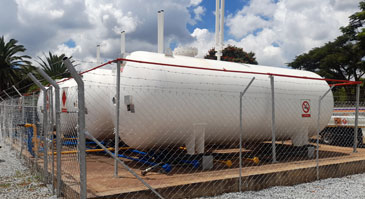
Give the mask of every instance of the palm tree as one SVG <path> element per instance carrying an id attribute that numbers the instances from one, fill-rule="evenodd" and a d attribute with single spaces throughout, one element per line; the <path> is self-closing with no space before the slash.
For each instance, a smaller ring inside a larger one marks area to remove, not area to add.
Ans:
<path id="1" fill-rule="evenodd" d="M 59 79 L 71 77 L 71 75 L 66 67 L 63 62 L 63 58 L 65 57 L 65 54 L 58 55 L 52 54 L 50 51 L 47 57 L 44 53 L 45 59 L 43 59 L 40 57 L 38 57 L 39 61 L 37 61 L 40 65 L 43 70 L 53 79 Z M 72 63 L 75 62 L 71 60 Z"/>
<path id="2" fill-rule="evenodd" d="M 26 74 L 33 69 L 31 62 L 25 59 L 31 59 L 31 57 L 26 55 L 18 55 L 18 53 L 26 51 L 26 48 L 22 45 L 17 45 L 18 41 L 14 39 L 10 39 L 7 43 L 4 39 L 4 36 L 1 36 L 0 39 L 0 92 L 8 88 L 24 79 Z"/>

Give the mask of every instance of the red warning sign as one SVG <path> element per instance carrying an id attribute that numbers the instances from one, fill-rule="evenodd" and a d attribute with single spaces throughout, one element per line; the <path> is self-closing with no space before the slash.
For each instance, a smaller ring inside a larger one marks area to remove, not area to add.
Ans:
<path id="1" fill-rule="evenodd" d="M 61 111 L 65 113 L 67 113 L 66 102 L 67 98 L 66 93 L 67 88 L 64 88 L 62 94 L 62 107 Z"/>
<path id="2" fill-rule="evenodd" d="M 310 100 L 300 100 L 303 102 L 301 103 L 302 109 L 302 117 L 311 117 L 310 106 Z"/>

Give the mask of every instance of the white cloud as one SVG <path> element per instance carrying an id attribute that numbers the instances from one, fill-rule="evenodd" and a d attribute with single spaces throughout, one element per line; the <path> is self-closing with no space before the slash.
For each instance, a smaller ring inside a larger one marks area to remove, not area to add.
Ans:
<path id="1" fill-rule="evenodd" d="M 204 55 L 206 55 L 210 48 L 211 49 L 214 45 L 215 44 L 214 37 L 214 33 L 209 32 L 207 29 L 204 29 L 196 28 L 191 35 L 191 36 L 195 38 L 195 41 L 188 46 L 196 47 L 198 50 L 198 57 L 204 57 Z"/>
<path id="2" fill-rule="evenodd" d="M 119 53 L 119 34 L 122 30 L 126 31 L 127 51 L 144 50 L 155 51 L 157 40 L 157 11 L 162 9 L 165 10 L 165 33 L 166 41 L 175 41 L 179 43 L 186 43 L 194 40 L 185 26 L 192 20 L 189 10 L 199 5 L 201 1 L 180 0 L 168 1 L 163 0 L 147 1 L 91 0 L 53 0 L 55 1 L 41 0 L 34 1 L 26 0 L 2 0 L 0 3 L 1 12 L 0 13 L 0 35 L 5 35 L 9 38 L 15 38 L 28 49 L 25 52 L 33 57 L 48 51 L 60 53 L 72 54 L 74 58 L 83 59 L 95 56 L 95 49 L 96 45 L 102 43 L 101 56 L 107 59 L 116 57 Z M 76 44 L 75 48 L 68 47 L 63 43 L 71 38 Z M 204 8 L 197 8 L 196 11 L 198 18 L 204 14 Z"/>
<path id="3" fill-rule="evenodd" d="M 194 19 L 199 21 L 203 20 L 201 18 L 201 16 L 205 14 L 206 9 L 204 7 L 200 6 L 199 6 L 195 8 L 194 11 L 195 16 Z"/>
<path id="4" fill-rule="evenodd" d="M 73 56 L 73 54 L 77 53 L 81 53 L 82 51 L 82 47 L 78 45 L 72 48 L 64 44 L 60 44 L 60 46 L 59 44 L 55 50 L 54 50 L 53 54 L 59 55 L 64 54 L 65 54 L 65 56 L 69 57 Z"/>
<path id="5" fill-rule="evenodd" d="M 283 66 L 294 59 L 298 55 L 332 40 L 341 34 L 339 27 L 347 25 L 349 16 L 358 10 L 358 0 L 341 1 L 339 0 L 324 0 L 320 1 L 314 0 L 281 0 L 276 3 L 270 0 L 252 0 L 249 5 L 244 7 L 236 13 L 228 17 L 226 25 L 228 26 L 228 33 L 237 39 L 228 41 L 228 42 L 239 46 L 245 50 L 255 52 L 259 63 L 265 65 Z"/>
<path id="6" fill-rule="evenodd" d="M 0 35 L 5 35 L 6 38 L 15 38 L 28 49 L 26 53 L 34 57 L 39 54 L 51 52 L 71 54 L 79 60 L 85 59 L 92 60 L 95 54 L 97 44 L 102 44 L 101 53 L 102 58 L 109 59 L 119 55 L 119 31 L 126 30 L 127 51 L 143 50 L 156 51 L 157 35 L 157 10 L 165 9 L 165 37 L 167 42 L 172 41 L 180 46 L 190 46 L 199 48 L 198 57 L 204 56 L 210 48 L 214 46 L 214 33 L 207 30 L 214 30 L 214 27 L 194 27 L 193 34 L 188 31 L 187 24 L 191 25 L 202 18 L 211 8 L 201 6 L 202 0 L 156 0 L 152 1 L 144 0 L 127 1 L 113 0 L 39 0 L 35 1 L 27 0 L 0 0 Z M 255 53 L 259 63 L 265 65 L 282 66 L 291 61 L 295 56 L 334 39 L 340 34 L 339 27 L 348 24 L 348 16 L 357 11 L 359 0 L 278 0 L 251 0 L 248 5 L 243 6 L 236 11 L 230 10 L 226 20 L 226 44 L 233 44 Z M 77 47 L 71 48 L 62 43 L 70 39 L 74 40 Z M 242 5 L 234 1 L 226 1 L 226 5 L 231 4 Z M 211 1 L 213 8 L 215 2 Z"/>
<path id="7" fill-rule="evenodd" d="M 263 28 L 269 26 L 270 24 L 269 22 L 263 19 L 259 16 L 258 16 L 250 14 L 244 16 L 240 15 L 237 15 L 231 18 L 228 18 L 226 25 L 230 27 L 229 32 L 231 34 L 236 38 L 240 38 L 248 34 L 249 33 L 253 33 L 255 30 Z"/>
<path id="8" fill-rule="evenodd" d="M 202 1 L 203 0 L 190 0 L 190 2 L 189 6 L 195 6 L 199 5 Z"/>

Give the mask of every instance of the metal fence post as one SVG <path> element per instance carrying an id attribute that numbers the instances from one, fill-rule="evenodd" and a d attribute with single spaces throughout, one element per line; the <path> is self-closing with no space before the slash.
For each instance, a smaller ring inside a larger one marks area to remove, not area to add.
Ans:
<path id="1" fill-rule="evenodd" d="M 244 95 L 255 79 L 255 77 L 254 76 L 246 87 L 243 92 L 240 92 L 240 138 L 239 149 L 240 147 L 239 154 L 239 192 L 243 191 L 242 190 L 242 149 L 243 133 L 243 127 L 242 122 L 243 124 L 242 117 L 242 99 Z"/>
<path id="2" fill-rule="evenodd" d="M 357 84 L 356 87 L 356 104 L 355 119 L 355 123 L 354 136 L 354 140 L 353 151 L 354 153 L 357 152 L 358 140 L 358 121 L 359 107 L 360 91 L 360 84 Z"/>
<path id="3" fill-rule="evenodd" d="M 324 94 L 324 95 L 319 97 L 318 109 L 317 124 L 317 133 L 316 138 L 317 136 L 316 145 L 316 172 L 317 180 L 321 179 L 319 177 L 319 141 L 320 125 L 320 114 L 321 106 L 321 102 L 326 95 L 331 91 L 334 86 L 333 84 Z"/>
<path id="4" fill-rule="evenodd" d="M 3 89 L 4 94 L 10 99 L 10 107 L 9 118 L 7 119 L 10 119 L 9 126 L 9 134 L 10 142 L 13 143 L 13 124 L 14 116 L 13 118 L 14 114 L 13 116 L 14 111 L 13 104 L 13 98 L 4 90 Z"/>
<path id="5" fill-rule="evenodd" d="M 48 132 L 48 116 L 46 104 L 47 98 L 47 94 L 48 96 L 47 90 L 31 73 L 28 73 L 28 77 L 43 91 L 43 131 L 43 139 L 45 144 L 44 149 L 44 174 L 43 172 L 44 177 L 44 181 L 47 185 L 48 181 L 48 156 L 47 158 L 48 150 L 48 142 L 47 138 Z M 52 177 L 52 183 L 53 181 L 53 175 Z"/>
<path id="6" fill-rule="evenodd" d="M 115 154 L 118 158 L 119 148 L 119 131 L 120 113 L 120 78 L 121 62 L 119 61 L 117 61 L 117 69 L 116 74 L 117 72 L 116 79 L 116 121 L 115 140 Z M 118 177 L 118 162 L 116 159 L 114 162 L 114 176 L 117 177 Z"/>
<path id="7" fill-rule="evenodd" d="M 0 144 L 3 141 L 4 137 L 4 114 L 5 108 L 4 103 L 5 103 L 4 99 L 0 96 L 1 103 L 0 103 L 2 106 L 2 108 L 0 112 L 1 119 L 0 120 Z"/>
<path id="8" fill-rule="evenodd" d="M 15 103 L 14 105 L 14 100 L 13 98 L 9 99 L 11 100 L 10 113 L 10 132 L 9 130 L 10 134 L 10 139 L 11 143 L 14 143 L 14 123 L 13 125 L 14 119 L 14 109 Z"/>
<path id="9" fill-rule="evenodd" d="M 58 84 L 41 69 L 37 67 L 37 70 L 41 76 L 45 78 L 55 89 L 55 103 L 56 123 L 56 138 L 57 164 L 56 169 L 57 167 L 57 184 L 56 193 L 58 197 L 61 196 L 61 171 L 62 173 L 61 166 L 61 141 L 60 122 L 60 88 Z M 49 117 L 52 118 L 53 116 Z"/>
<path id="10" fill-rule="evenodd" d="M 32 106 L 33 111 L 32 118 L 32 124 L 35 125 L 36 125 L 36 121 L 35 117 L 36 113 L 36 108 L 37 104 L 35 100 L 35 94 L 33 91 L 32 96 L 32 103 L 31 103 L 33 107 Z M 35 166 L 37 165 L 38 161 L 38 150 L 35 154 Z M 37 149 L 39 149 L 39 142 L 37 142 Z M 38 127 L 37 130 L 38 132 Z M 38 133 L 37 134 L 38 136 Z"/>
<path id="11" fill-rule="evenodd" d="M 271 90 L 272 98 L 272 121 L 271 119 L 272 125 L 272 162 L 275 163 L 277 162 L 276 153 L 276 136 L 275 127 L 276 129 L 275 122 L 275 104 L 274 81 L 274 76 L 270 75 Z"/>
<path id="12" fill-rule="evenodd" d="M 85 102 L 84 83 L 82 79 L 75 69 L 70 60 L 66 57 L 63 60 L 63 62 L 66 66 L 71 74 L 71 75 L 75 80 L 78 86 L 78 140 L 79 153 L 80 169 L 80 198 L 83 199 L 87 198 L 86 173 L 86 153 L 85 148 L 86 150 L 85 131 Z"/>
<path id="13" fill-rule="evenodd" d="M 121 65 L 121 61 L 117 61 L 117 69 L 116 74 L 117 72 L 116 81 L 116 120 L 115 139 L 115 147 L 114 151 L 117 158 L 118 157 L 119 151 L 119 133 L 120 113 L 120 83 Z M 124 58 L 125 50 L 125 31 L 122 31 L 121 34 L 121 53 L 120 58 Z M 118 162 L 119 161 L 115 160 L 114 165 L 114 176 L 117 177 L 118 177 Z"/>
<path id="14" fill-rule="evenodd" d="M 50 124 L 52 128 L 52 133 L 49 137 L 49 138 L 51 142 L 52 143 L 50 148 L 51 152 L 51 157 L 50 157 L 52 160 L 51 168 L 52 182 L 53 187 L 52 190 L 52 194 L 55 194 L 54 179 L 53 181 L 55 174 L 55 160 L 54 155 L 55 157 L 54 151 L 55 153 L 54 146 L 54 139 L 53 130 L 54 124 L 53 111 L 49 111 L 51 112 L 51 120 Z M 58 149 L 57 147 L 60 141 L 62 136 L 57 134 L 61 134 L 62 133 L 57 133 L 57 131 L 60 131 L 60 129 L 61 128 L 56 126 L 56 149 L 57 151 Z M 51 109 L 49 110 L 53 110 L 53 93 L 51 88 L 50 91 L 50 101 Z M 60 144 L 60 161 L 57 159 L 57 163 L 59 162 L 59 167 L 61 168 L 61 154 L 62 156 L 61 149 L 62 145 Z M 58 174 L 60 175 L 59 179 L 61 179 L 61 169 L 60 170 L 59 174 L 57 171 L 57 176 Z M 56 121 L 57 119 L 57 112 L 56 113 Z M 58 140 L 58 136 L 60 136 L 60 137 Z M 57 178 L 58 180 L 58 175 Z M 55 110 L 57 111 L 57 109 Z M 59 130 L 57 130 L 58 128 Z M 59 186 L 58 188 L 60 188 Z"/>
<path id="15" fill-rule="evenodd" d="M 36 119 L 35 119 L 37 108 L 37 101 L 36 103 L 34 92 L 32 94 L 32 103 L 31 103 L 33 107 L 32 108 L 33 112 L 32 117 L 32 124 L 35 125 L 36 125 Z M 34 168 L 36 168 L 38 161 L 38 153 L 34 153 Z M 37 149 L 39 149 L 39 145 L 38 144 Z M 37 130 L 38 132 L 38 127 Z M 37 143 L 39 143 L 38 141 Z M 38 136 L 38 133 L 37 134 Z"/>
<path id="16" fill-rule="evenodd" d="M 21 108 L 22 114 L 22 119 L 21 119 L 24 124 L 26 123 L 25 119 L 24 110 L 25 110 L 24 105 L 24 98 L 23 96 L 19 91 L 13 84 L 12 86 L 15 91 L 16 91 L 19 96 L 21 100 L 21 104 L 22 110 Z M 20 141 L 20 148 L 21 146 L 19 158 L 21 159 L 22 158 L 22 154 L 24 149 L 23 141 L 24 135 L 26 131 L 25 128 L 22 128 L 21 130 L 21 134 L 19 135 Z"/>

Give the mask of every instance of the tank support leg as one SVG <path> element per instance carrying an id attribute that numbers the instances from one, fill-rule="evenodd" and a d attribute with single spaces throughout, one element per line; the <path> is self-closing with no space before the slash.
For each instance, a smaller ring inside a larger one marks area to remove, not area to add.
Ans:
<path id="1" fill-rule="evenodd" d="M 187 153 L 190 155 L 199 154 L 204 153 L 205 147 L 205 133 L 206 123 L 194 123 L 193 126 L 193 131 L 191 135 L 187 138 L 186 143 Z"/>

